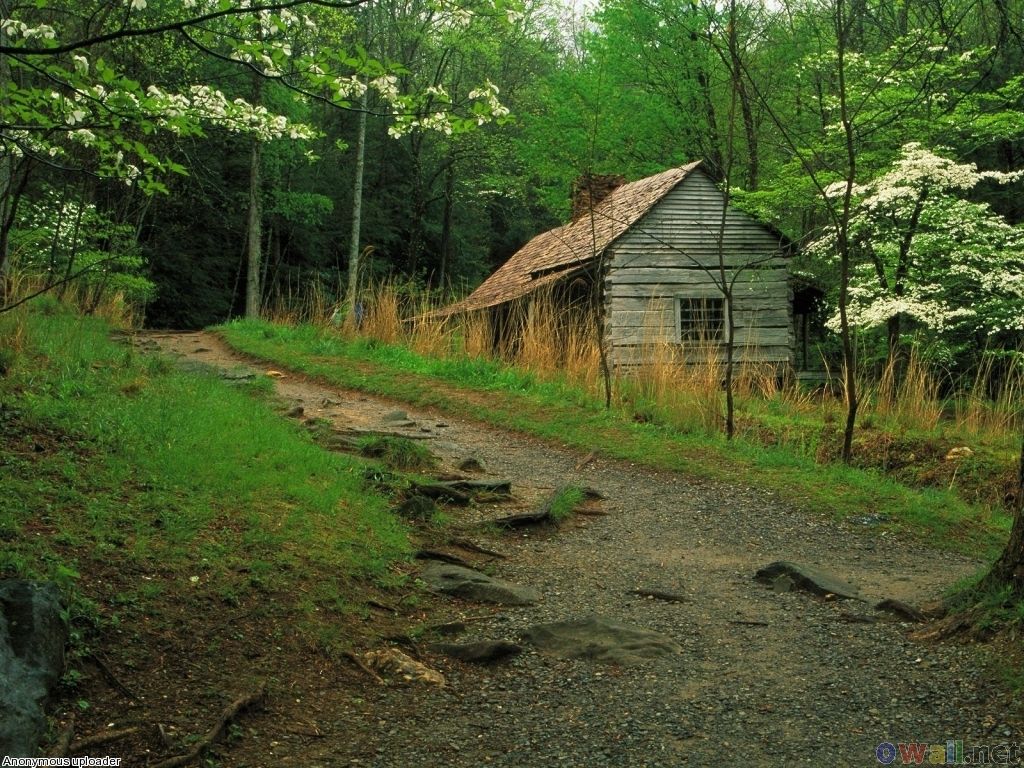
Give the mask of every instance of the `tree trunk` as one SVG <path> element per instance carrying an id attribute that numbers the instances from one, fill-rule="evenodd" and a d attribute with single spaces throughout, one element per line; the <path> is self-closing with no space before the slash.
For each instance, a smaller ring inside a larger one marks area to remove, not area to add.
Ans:
<path id="1" fill-rule="evenodd" d="M 759 171 L 758 144 L 757 132 L 749 97 L 743 83 L 741 62 L 737 32 L 737 20 L 735 1 L 730 6 L 730 22 L 728 30 L 728 44 L 731 69 L 731 83 L 734 97 L 739 100 L 743 118 L 748 156 L 747 189 L 753 191 L 757 190 Z"/>
<path id="2" fill-rule="evenodd" d="M 438 272 L 438 286 L 444 290 L 447 271 L 450 266 L 453 249 L 453 238 L 452 233 L 453 225 L 455 176 L 454 161 L 451 157 L 445 173 L 443 196 L 443 204 L 442 227 L 440 249 L 440 262 Z"/>
<path id="3" fill-rule="evenodd" d="M 749 109 L 743 89 L 741 65 L 738 49 L 736 1 L 730 1 L 728 46 L 731 64 L 731 83 L 726 146 L 726 167 L 724 172 L 722 209 L 717 234 L 717 247 L 719 278 L 725 304 L 725 351 L 726 355 L 725 376 L 726 410 L 725 427 L 727 440 L 732 440 L 735 432 L 734 372 L 735 364 L 734 357 L 735 341 L 733 303 L 733 283 L 728 278 L 726 270 L 725 247 L 725 235 L 731 191 L 731 178 L 735 155 L 735 116 L 737 100 L 742 100 L 744 120 L 749 132 L 750 125 L 747 121 Z M 750 174 L 756 187 L 756 150 L 747 145 L 750 152 Z"/>
<path id="4" fill-rule="evenodd" d="M 4 153 L 0 158 L 0 306 L 5 306 L 8 296 L 8 280 L 9 266 L 8 262 L 9 234 L 13 224 L 13 216 L 9 215 L 13 211 L 14 173 L 13 156 L 9 153 Z M 10 68 L 6 56 L 0 54 L 0 83 L 8 83 L 10 79 Z M 7 35 L 0 26 L 0 45 L 8 45 Z M 3 106 L 6 114 L 7 97 L 5 96 Z M 1 7 L 6 12 L 6 2 Z"/>
<path id="5" fill-rule="evenodd" d="M 84 182 L 82 192 L 77 204 L 77 212 L 69 252 L 68 250 L 64 276 L 57 293 L 58 300 L 62 301 L 71 282 L 71 276 L 73 275 L 79 246 L 82 220 L 87 200 L 92 199 Z M 66 193 L 62 199 L 61 206 L 68 205 Z"/>
<path id="6" fill-rule="evenodd" d="M 845 383 L 847 406 L 847 416 L 844 431 L 842 457 L 844 462 L 850 463 L 852 456 L 852 443 L 858 407 L 856 372 L 856 353 L 849 321 L 848 311 L 851 270 L 851 246 L 849 239 L 852 194 L 856 175 L 856 156 L 853 127 L 848 108 L 845 75 L 845 57 L 849 36 L 849 19 L 845 14 L 843 0 L 837 0 L 835 14 L 837 37 L 838 79 L 841 122 L 844 130 L 847 168 L 846 186 L 837 234 L 837 244 L 840 260 L 839 306 L 841 338 L 845 371 Z"/>
<path id="7" fill-rule="evenodd" d="M 357 305 L 360 264 L 360 245 L 363 180 L 364 174 L 368 94 L 368 88 L 361 95 L 356 147 L 355 172 L 353 187 L 352 220 L 348 258 L 348 283 L 346 301 L 348 323 L 357 324 Z"/>
<path id="8" fill-rule="evenodd" d="M 697 69 L 697 79 L 701 94 L 708 130 L 708 135 L 710 154 L 705 160 L 713 169 L 713 176 L 717 179 L 721 179 L 724 174 L 724 162 L 722 154 L 721 144 L 714 104 L 712 97 L 709 77 L 703 69 Z"/>
<path id="9" fill-rule="evenodd" d="M 1014 522 L 1009 539 L 1002 553 L 983 582 L 983 586 L 1001 587 L 1010 586 L 1015 597 L 1024 596 L 1024 424 L 1022 424 L 1022 435 L 1016 489 L 1016 497 Z"/>
<path id="10" fill-rule="evenodd" d="M 261 258 L 262 238 L 261 171 L 261 145 L 258 139 L 253 139 L 251 153 L 249 203 L 247 227 L 247 264 L 245 317 L 251 319 L 259 317 L 261 306 Z"/>
<path id="11" fill-rule="evenodd" d="M 424 187 L 421 157 L 422 139 L 419 135 L 412 135 L 410 142 L 413 159 L 410 228 L 407 249 L 407 270 L 409 277 L 414 279 L 419 265 L 419 258 L 423 249 L 425 224 L 427 213 L 426 191 Z"/>

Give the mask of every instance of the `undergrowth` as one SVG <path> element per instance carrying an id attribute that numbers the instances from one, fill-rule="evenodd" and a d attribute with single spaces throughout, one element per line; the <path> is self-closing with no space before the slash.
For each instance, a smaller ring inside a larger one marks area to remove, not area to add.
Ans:
<path id="1" fill-rule="evenodd" d="M 266 382 L 226 382 L 212 373 L 176 371 L 165 357 L 142 354 L 110 339 L 111 327 L 101 319 L 80 317 L 49 303 L 0 316 L 0 348 L 8 365 L 0 379 L 0 540 L 0 577 L 55 579 L 72 597 L 72 609 L 81 624 L 115 621 L 124 611 L 145 610 L 162 595 L 179 594 L 207 611 L 209 603 L 231 605 L 250 600 L 287 611 L 313 635 L 343 644 L 346 640 L 331 629 L 332 618 L 350 610 L 354 581 L 388 583 L 395 578 L 388 565 L 408 552 L 406 529 L 389 510 L 386 498 L 363 487 L 364 461 L 319 449 L 299 426 L 278 416 L 265 396 Z"/>

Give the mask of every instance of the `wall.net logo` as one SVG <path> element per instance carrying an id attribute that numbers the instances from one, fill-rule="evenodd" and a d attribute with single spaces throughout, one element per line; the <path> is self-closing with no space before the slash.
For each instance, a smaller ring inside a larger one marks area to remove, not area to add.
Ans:
<path id="1" fill-rule="evenodd" d="M 962 740 L 948 740 L 943 743 L 894 742 L 883 742 L 875 749 L 875 756 L 882 765 L 1020 765 L 1024 762 L 1024 745 L 1017 742 L 988 745 L 965 745 Z"/>

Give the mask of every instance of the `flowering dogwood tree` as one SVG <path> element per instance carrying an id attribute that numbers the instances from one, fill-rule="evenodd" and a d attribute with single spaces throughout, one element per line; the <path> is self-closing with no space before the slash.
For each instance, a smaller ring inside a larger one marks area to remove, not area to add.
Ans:
<path id="1" fill-rule="evenodd" d="M 130 47 L 133 42 L 152 41 L 151 50 L 188 51 L 202 59 L 247 70 L 256 80 L 276 83 L 299 99 L 350 109 L 366 87 L 374 91 L 397 136 L 415 130 L 458 132 L 507 115 L 489 80 L 473 91 L 462 116 L 449 113 L 443 100 L 427 118 L 417 117 L 423 94 L 401 93 L 397 83 L 403 64 L 373 60 L 363 51 L 349 50 L 335 30 L 353 27 L 352 11 L 374 0 L 85 0 L 71 5 L 15 4 L 0 0 L 0 273 L 6 265 L 10 233 L 17 220 L 18 205 L 33 173 L 83 171 L 98 177 L 119 179 L 149 194 L 164 191 L 166 174 L 189 172 L 157 137 L 201 138 L 211 126 L 252 136 L 254 143 L 284 140 L 309 141 L 321 133 L 314 126 L 294 121 L 263 103 L 257 87 L 247 99 L 200 81 L 170 84 L 139 81 L 136 72 L 122 60 L 126 49 L 137 57 L 142 46 Z M 432 13 L 460 20 L 467 12 L 459 2 L 435 0 Z M 489 0 L 475 4 L 474 12 L 503 15 L 513 8 L 506 0 Z M 156 40 L 169 41 L 173 46 L 161 50 Z"/>
<path id="2" fill-rule="evenodd" d="M 1024 232 L 993 212 L 988 205 L 962 198 L 981 183 L 1010 184 L 1019 180 L 1024 174 L 979 171 L 973 163 L 959 163 L 914 143 L 907 143 L 890 169 L 868 184 L 855 187 L 856 201 L 850 223 L 850 238 L 858 262 L 851 282 L 848 311 L 851 324 L 862 329 L 885 327 L 891 355 L 901 348 L 901 336 L 910 329 L 926 329 L 939 339 L 990 337 L 1024 330 Z M 811 247 L 811 252 L 832 253 L 835 235 L 829 230 Z M 828 326 L 837 329 L 838 315 L 832 317 Z"/>

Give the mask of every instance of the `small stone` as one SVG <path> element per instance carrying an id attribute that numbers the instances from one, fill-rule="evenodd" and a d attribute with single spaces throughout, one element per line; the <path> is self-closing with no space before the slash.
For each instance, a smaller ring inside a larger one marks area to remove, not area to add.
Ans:
<path id="1" fill-rule="evenodd" d="M 453 643 L 438 643 L 431 645 L 430 649 L 456 659 L 471 663 L 490 663 L 502 660 L 521 653 L 523 649 L 520 645 L 506 640 L 480 641 L 461 644 Z"/>
<path id="2" fill-rule="evenodd" d="M 459 566 L 435 562 L 431 562 L 421 573 L 421 579 L 436 591 L 469 600 L 487 603 L 510 605 L 531 605 L 539 601 L 540 596 L 535 590 L 491 577 L 481 572 Z"/>
<path id="3" fill-rule="evenodd" d="M 806 591 L 819 596 L 833 595 L 838 598 L 863 600 L 855 586 L 836 577 L 813 568 L 786 561 L 776 561 L 761 569 L 754 575 L 757 580 L 770 585 L 774 588 L 775 583 L 779 576 L 786 575 L 792 582 L 792 587 Z"/>
<path id="4" fill-rule="evenodd" d="M 623 665 L 637 664 L 654 658 L 681 653 L 683 648 L 667 635 L 596 616 L 580 619 L 536 625 L 524 631 L 523 637 L 541 649 L 562 658 L 577 659 L 583 658 L 608 663 Z"/>
<path id="5" fill-rule="evenodd" d="M 474 457 L 467 457 L 459 463 L 458 467 L 459 471 L 479 473 L 485 471 L 480 461 Z"/>

